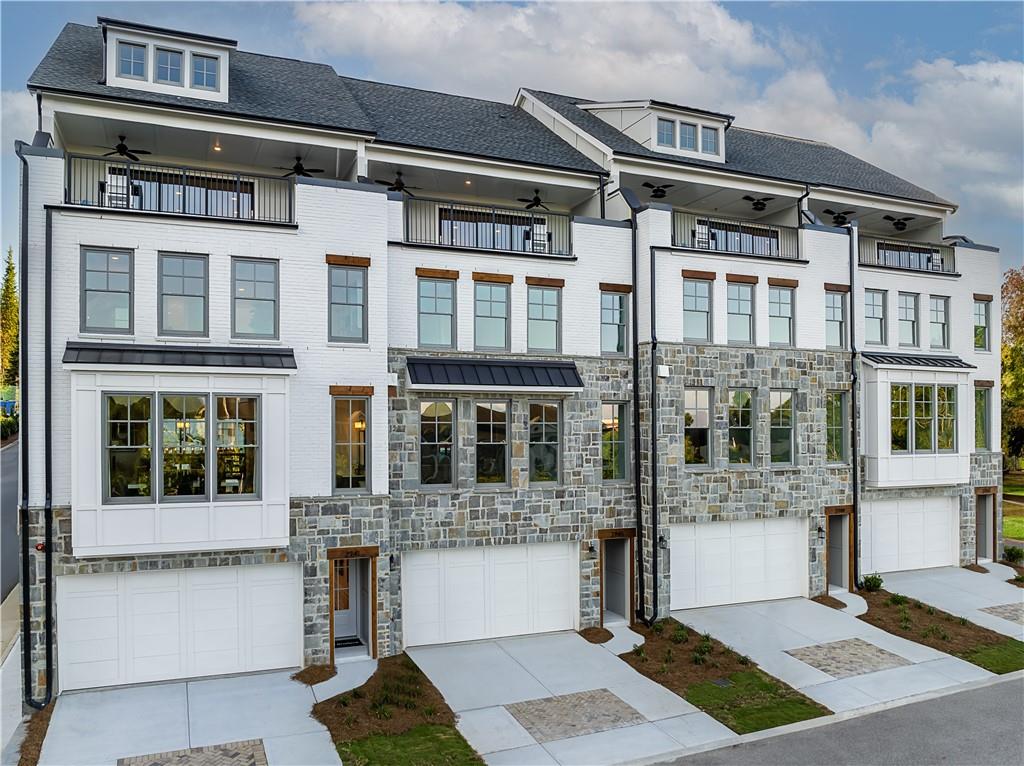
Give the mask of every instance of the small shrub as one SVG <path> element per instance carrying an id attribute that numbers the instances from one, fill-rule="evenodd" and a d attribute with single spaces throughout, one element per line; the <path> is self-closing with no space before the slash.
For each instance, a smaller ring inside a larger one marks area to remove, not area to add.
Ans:
<path id="1" fill-rule="evenodd" d="M 950 636 L 942 627 L 935 625 L 931 625 L 924 630 L 922 634 L 924 638 L 937 638 L 944 641 L 950 641 Z"/>
<path id="2" fill-rule="evenodd" d="M 704 642 L 710 645 L 713 639 L 712 638 L 711 634 L 706 632 L 701 637 L 703 642 Z"/>
<path id="3" fill-rule="evenodd" d="M 958 621 L 961 626 L 965 626 L 969 623 L 968 622 L 967 618 L 961 616 L 961 617 L 958 618 Z"/>
<path id="4" fill-rule="evenodd" d="M 924 608 L 921 602 L 916 600 L 913 602 L 913 606 L 918 609 Z"/>
<path id="5" fill-rule="evenodd" d="M 877 592 L 882 588 L 883 582 L 883 578 L 876 573 L 868 575 L 863 578 L 863 587 L 866 592 Z"/>
<path id="6" fill-rule="evenodd" d="M 739 663 L 743 665 L 750 665 L 751 661 L 749 657 L 745 655 L 740 655 L 738 659 Z"/>
<path id="7" fill-rule="evenodd" d="M 632 651 L 633 655 L 639 659 L 646 660 L 646 651 L 644 645 L 634 644 Z"/>
<path id="8" fill-rule="evenodd" d="M 704 655 L 709 655 L 712 651 L 712 644 L 706 640 L 702 640 L 698 646 L 696 651 Z"/>
<path id="9" fill-rule="evenodd" d="M 1024 548 L 1017 546 L 1006 546 L 1004 550 L 1004 559 L 1011 563 L 1018 564 L 1024 561 Z"/>
<path id="10" fill-rule="evenodd" d="M 658 621 L 653 623 L 651 627 L 652 631 L 655 635 L 659 636 L 663 633 L 664 627 L 664 621 Z"/>
<path id="11" fill-rule="evenodd" d="M 664 655 L 664 659 L 665 663 L 669 663 L 673 661 L 673 653 L 672 648 L 670 645 L 666 650 Z"/>
<path id="12" fill-rule="evenodd" d="M 387 720 L 391 718 L 392 714 L 390 710 L 386 705 L 380 704 L 374 704 L 371 709 L 374 716 L 375 717 L 380 720 Z"/>
<path id="13" fill-rule="evenodd" d="M 432 705 L 428 705 L 423 708 L 423 713 L 425 717 L 431 718 L 436 715 L 436 708 Z"/>
<path id="14" fill-rule="evenodd" d="M 888 600 L 888 604 L 895 606 L 900 606 L 904 605 L 908 603 L 908 598 L 905 596 L 897 593 L 893 593 Z"/>
<path id="15" fill-rule="evenodd" d="M 1014 576 L 1013 581 L 1017 583 L 1024 583 L 1024 574 L 1018 574 Z"/>
<path id="16" fill-rule="evenodd" d="M 349 705 L 350 699 L 348 695 L 343 695 L 338 698 L 339 703 L 342 707 L 346 707 Z"/>
<path id="17" fill-rule="evenodd" d="M 678 623 L 671 637 L 671 641 L 677 644 L 686 643 L 688 640 L 688 633 L 686 627 Z"/>
<path id="18" fill-rule="evenodd" d="M 935 611 L 934 607 L 930 606 L 928 606 L 925 612 L 929 615 L 934 615 Z"/>
<path id="19" fill-rule="evenodd" d="M 900 625 L 901 629 L 905 630 L 909 630 L 912 624 L 909 612 L 905 606 L 900 606 Z"/>
<path id="20" fill-rule="evenodd" d="M 0 416 L 0 438 L 6 438 L 18 432 L 19 428 L 19 416 L 16 414 L 10 416 L 4 415 Z"/>
<path id="21" fill-rule="evenodd" d="M 669 667 L 668 662 L 663 662 L 658 671 L 658 673 L 663 675 L 668 673 Z"/>
<path id="22" fill-rule="evenodd" d="M 365 693 L 361 689 L 357 688 L 351 691 L 351 696 L 355 699 L 364 699 Z"/>
<path id="23" fill-rule="evenodd" d="M 694 651 L 692 658 L 693 664 L 697 665 L 701 665 L 705 664 L 705 654 L 699 651 Z"/>

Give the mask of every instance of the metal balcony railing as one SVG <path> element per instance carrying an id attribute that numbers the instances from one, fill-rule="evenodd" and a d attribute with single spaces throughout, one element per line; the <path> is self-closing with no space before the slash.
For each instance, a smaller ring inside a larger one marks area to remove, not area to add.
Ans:
<path id="1" fill-rule="evenodd" d="M 893 239 L 887 239 L 861 235 L 859 239 L 859 261 L 861 265 L 895 268 L 934 273 L 956 274 L 954 248 L 950 246 Z"/>
<path id="2" fill-rule="evenodd" d="M 294 180 L 290 178 L 152 163 L 133 162 L 118 158 L 107 158 L 69 154 L 66 163 L 65 200 L 68 204 L 95 207 L 180 214 L 208 218 L 283 223 L 294 223 Z"/>
<path id="3" fill-rule="evenodd" d="M 799 259 L 799 237 L 797 228 L 724 218 L 685 211 L 673 211 L 673 246 L 720 253 L 759 256 L 786 259 Z"/>
<path id="4" fill-rule="evenodd" d="M 436 245 L 457 248 L 473 248 L 516 253 L 539 254 L 569 257 L 571 253 L 571 218 L 566 214 L 518 208 L 480 205 L 418 197 L 405 197 L 404 202 L 404 241 L 411 244 Z"/>

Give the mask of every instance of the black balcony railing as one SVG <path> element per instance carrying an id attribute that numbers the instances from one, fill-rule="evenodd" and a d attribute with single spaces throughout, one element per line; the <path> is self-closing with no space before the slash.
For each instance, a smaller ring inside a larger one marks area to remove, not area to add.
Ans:
<path id="1" fill-rule="evenodd" d="M 716 217 L 685 211 L 673 211 L 673 246 L 720 253 L 759 256 L 786 259 L 796 259 L 800 258 L 798 229 L 791 227 Z"/>
<path id="2" fill-rule="evenodd" d="M 127 160 L 77 155 L 70 155 L 66 161 L 65 202 L 73 205 L 189 215 L 199 217 L 280 223 L 294 223 L 294 180 L 276 176 L 252 174 L 163 164 L 131 162 Z"/>
<path id="3" fill-rule="evenodd" d="M 554 255 L 567 257 L 571 255 L 571 221 L 569 215 L 538 210 L 529 211 L 519 208 L 477 205 L 451 201 L 405 197 L 404 202 L 404 241 L 408 243 L 491 250 L 518 253 Z"/>
<path id="4" fill-rule="evenodd" d="M 873 237 L 862 235 L 859 238 L 859 261 L 861 265 L 895 268 L 935 273 L 956 274 L 954 248 L 950 246 Z"/>

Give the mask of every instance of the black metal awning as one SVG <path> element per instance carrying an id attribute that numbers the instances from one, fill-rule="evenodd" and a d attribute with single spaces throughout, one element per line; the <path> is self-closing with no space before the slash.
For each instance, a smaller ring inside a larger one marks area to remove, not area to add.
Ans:
<path id="1" fill-rule="evenodd" d="M 975 369 L 977 367 L 955 356 L 940 356 L 913 354 L 873 352 L 862 352 L 861 356 L 866 361 L 874 366 L 900 366 L 925 367 L 951 369 Z"/>
<path id="2" fill-rule="evenodd" d="M 148 345 L 113 343 L 93 343 L 68 341 L 62 360 L 64 364 L 91 365 L 213 367 L 276 370 L 297 370 L 293 349 L 287 348 L 249 347 L 211 347 L 164 345 Z"/>
<path id="3" fill-rule="evenodd" d="M 583 382 L 573 361 L 550 361 L 495 359 L 411 357 L 407 359 L 407 372 L 410 388 L 422 390 L 473 389 L 546 391 L 551 390 L 571 391 L 583 388 Z"/>

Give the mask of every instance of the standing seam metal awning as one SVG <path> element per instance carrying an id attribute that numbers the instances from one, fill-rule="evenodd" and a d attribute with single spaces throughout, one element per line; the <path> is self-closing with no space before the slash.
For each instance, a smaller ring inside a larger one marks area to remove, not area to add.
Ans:
<path id="1" fill-rule="evenodd" d="M 898 366 L 927 367 L 947 369 L 976 369 L 976 366 L 966 362 L 958 357 L 950 356 L 935 356 L 915 354 L 872 352 L 862 352 L 860 357 L 873 366 Z"/>
<path id="2" fill-rule="evenodd" d="M 418 390 L 477 389 L 570 391 L 582 389 L 584 384 L 573 361 L 504 360 L 461 358 L 411 357 L 407 359 L 407 374 L 410 389 Z"/>
<path id="3" fill-rule="evenodd" d="M 63 364 L 89 365 L 213 367 L 281 370 L 297 370 L 293 349 L 288 348 L 246 347 L 208 347 L 165 345 L 150 345 L 115 343 L 92 343 L 68 341 L 62 360 Z"/>

